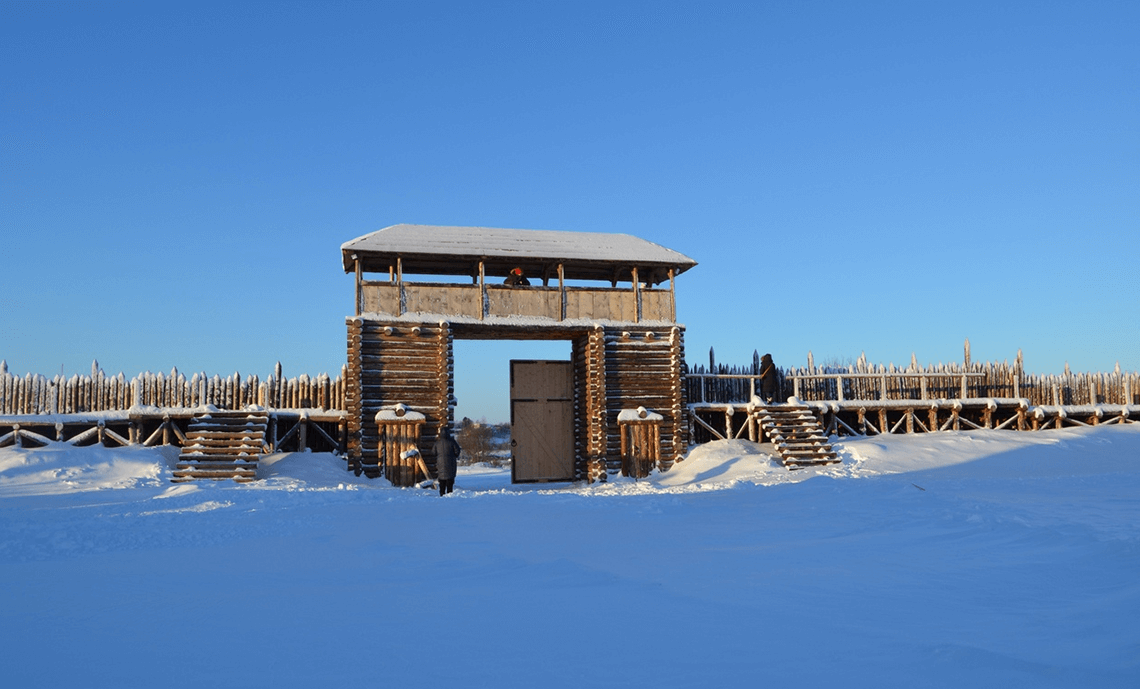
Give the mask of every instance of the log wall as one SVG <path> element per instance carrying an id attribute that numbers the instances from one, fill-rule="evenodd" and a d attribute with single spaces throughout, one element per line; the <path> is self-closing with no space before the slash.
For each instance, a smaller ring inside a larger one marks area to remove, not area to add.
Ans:
<path id="1" fill-rule="evenodd" d="M 405 321 L 391 322 L 356 317 L 347 319 L 348 351 L 346 407 L 349 433 L 348 450 L 350 462 L 358 462 L 370 476 L 379 475 L 379 430 L 373 418 L 381 407 L 399 403 L 427 417 L 420 436 L 419 449 L 430 470 L 435 473 L 434 444 L 441 424 L 451 424 L 454 405 L 453 370 L 453 343 L 451 330 L 446 323 L 416 324 Z"/>
<path id="2" fill-rule="evenodd" d="M 226 377 L 196 373 L 188 377 L 174 368 L 169 374 L 145 372 L 127 380 L 123 373 L 108 375 L 94 361 L 91 375 L 65 377 L 58 375 L 51 378 L 31 373 L 21 376 L 10 374 L 5 362 L 0 362 L 0 415 L 77 414 L 91 412 L 124 411 L 136 406 L 183 408 L 212 405 L 221 409 L 239 409 L 253 404 L 270 409 L 299 409 L 344 410 L 346 397 L 345 368 L 336 378 L 323 374 L 313 377 L 305 375 L 285 379 L 279 362 L 272 374 L 263 379 L 256 375 L 241 376 L 238 372 Z"/>
<path id="3" fill-rule="evenodd" d="M 668 289 L 641 288 L 636 292 L 632 289 L 544 286 L 512 287 L 489 283 L 484 286 L 443 283 L 417 283 L 407 282 L 402 285 L 387 282 L 365 281 L 361 283 L 361 307 L 364 313 L 395 316 L 409 313 L 428 314 L 445 314 L 449 317 L 522 316 L 547 319 L 553 322 L 569 319 L 601 319 L 635 323 L 641 321 L 674 321 L 674 293 Z"/>
<path id="4" fill-rule="evenodd" d="M 606 418 L 605 331 L 599 326 L 588 333 L 572 340 L 572 357 L 574 369 L 575 407 L 575 437 L 576 441 L 575 478 L 592 482 L 603 481 L 606 475 Z"/>
<path id="5" fill-rule="evenodd" d="M 644 407 L 663 416 L 661 427 L 662 450 L 660 456 L 660 468 L 666 470 L 682 457 L 687 447 L 685 409 L 681 384 L 683 353 L 683 330 L 677 326 L 669 328 L 647 328 L 626 326 L 621 328 L 606 328 L 604 336 L 606 415 L 606 445 L 607 471 L 612 474 L 621 470 L 621 430 L 616 419 L 622 409 Z"/>

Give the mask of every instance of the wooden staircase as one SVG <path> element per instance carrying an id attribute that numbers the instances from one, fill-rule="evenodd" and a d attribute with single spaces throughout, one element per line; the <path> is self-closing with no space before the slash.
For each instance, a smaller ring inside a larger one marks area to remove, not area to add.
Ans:
<path id="1" fill-rule="evenodd" d="M 265 449 L 265 440 L 268 417 L 265 411 L 234 411 L 214 410 L 207 413 L 194 416 L 189 423 L 186 439 L 173 474 L 172 482 L 178 483 L 201 479 L 225 480 L 232 479 L 237 482 L 249 482 L 254 480 L 259 459 Z"/>
<path id="2" fill-rule="evenodd" d="M 835 463 L 840 461 L 814 415 L 808 407 L 790 404 L 781 404 L 753 408 L 751 413 L 762 428 L 763 434 L 772 442 L 784 465 L 791 469 Z"/>

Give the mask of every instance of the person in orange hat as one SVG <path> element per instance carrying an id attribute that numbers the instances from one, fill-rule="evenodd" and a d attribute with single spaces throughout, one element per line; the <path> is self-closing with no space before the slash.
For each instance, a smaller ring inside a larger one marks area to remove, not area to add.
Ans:
<path id="1" fill-rule="evenodd" d="M 529 286 L 530 282 L 525 276 L 521 267 L 515 267 L 510 273 L 504 282 L 505 285 L 512 286 Z"/>

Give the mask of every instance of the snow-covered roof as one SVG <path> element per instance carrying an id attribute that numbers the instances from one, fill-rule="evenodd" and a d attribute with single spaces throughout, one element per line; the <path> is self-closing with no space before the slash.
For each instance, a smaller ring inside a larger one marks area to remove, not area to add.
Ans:
<path id="1" fill-rule="evenodd" d="M 479 260 L 484 262 L 486 275 L 505 277 L 513 267 L 522 267 L 530 277 L 553 273 L 561 263 L 566 279 L 612 280 L 616 278 L 629 279 L 629 269 L 637 266 L 640 279 L 654 283 L 664 281 L 670 268 L 678 274 L 696 265 L 696 261 L 678 252 L 631 235 L 560 231 L 414 225 L 401 224 L 391 226 L 354 239 L 341 245 L 345 272 L 355 271 L 353 255 L 360 258 L 364 272 L 387 272 L 400 257 L 403 271 L 410 274 L 468 275 L 477 274 Z"/>

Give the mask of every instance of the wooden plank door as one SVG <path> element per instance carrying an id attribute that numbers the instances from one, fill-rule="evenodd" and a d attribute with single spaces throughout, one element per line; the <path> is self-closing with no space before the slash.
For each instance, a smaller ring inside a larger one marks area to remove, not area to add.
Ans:
<path id="1" fill-rule="evenodd" d="M 511 415 L 512 483 L 573 481 L 574 476 L 573 407 L 573 369 L 570 361 L 532 361 L 511 360 Z"/>

